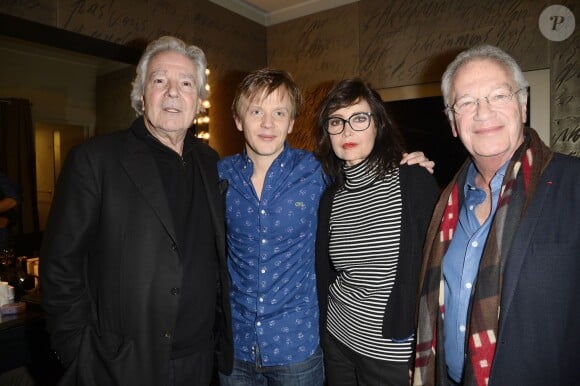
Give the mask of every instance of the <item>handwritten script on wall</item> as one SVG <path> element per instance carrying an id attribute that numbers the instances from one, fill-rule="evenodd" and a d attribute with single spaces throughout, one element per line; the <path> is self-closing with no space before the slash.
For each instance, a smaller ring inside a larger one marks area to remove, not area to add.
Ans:
<path id="1" fill-rule="evenodd" d="M 580 157 L 580 82 L 579 69 L 580 65 L 579 61 L 580 51 L 579 31 L 576 31 L 569 40 L 562 44 L 558 44 L 553 50 L 553 68 L 558 70 L 556 71 L 552 70 L 552 75 L 551 86 L 553 96 L 551 99 L 552 120 L 551 135 L 551 147 L 556 151 Z"/>
<path id="2" fill-rule="evenodd" d="M 361 72 L 365 78 L 371 79 L 373 84 L 379 84 L 384 88 L 431 82 L 438 82 L 446 66 L 459 51 L 478 44 L 487 43 L 498 45 L 516 57 L 522 67 L 545 68 L 548 64 L 548 59 L 545 54 L 547 43 L 539 40 L 535 29 L 536 15 L 541 9 L 541 4 L 531 1 L 511 1 L 487 3 L 472 1 L 457 2 L 452 0 L 436 1 L 411 0 L 391 2 L 386 6 L 382 1 L 368 1 L 368 7 L 361 11 Z"/>

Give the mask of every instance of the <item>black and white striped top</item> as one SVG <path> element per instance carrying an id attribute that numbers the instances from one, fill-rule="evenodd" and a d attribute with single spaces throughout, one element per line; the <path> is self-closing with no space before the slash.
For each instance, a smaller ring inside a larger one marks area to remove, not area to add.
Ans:
<path id="1" fill-rule="evenodd" d="M 330 236 L 329 251 L 331 260 L 338 273 L 338 279 L 329 287 L 329 299 L 327 329 L 338 340 L 359 354 L 376 359 L 398 362 L 407 362 L 412 352 L 413 337 L 397 342 L 382 337 L 382 326 L 385 309 L 395 281 L 400 242 L 402 210 L 402 201 L 398 168 L 379 181 L 375 173 L 365 161 L 350 168 L 345 168 L 346 178 L 346 185 L 344 189 L 337 192 L 333 202 L 330 223 Z"/>

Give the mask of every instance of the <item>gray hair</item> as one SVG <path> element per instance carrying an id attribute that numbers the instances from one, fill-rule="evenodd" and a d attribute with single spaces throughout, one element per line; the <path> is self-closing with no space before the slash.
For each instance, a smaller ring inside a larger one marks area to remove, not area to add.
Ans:
<path id="1" fill-rule="evenodd" d="M 183 55 L 190 59 L 196 67 L 196 77 L 195 82 L 198 88 L 198 95 L 203 100 L 207 98 L 208 94 L 208 90 L 206 90 L 207 79 L 206 72 L 207 63 L 205 55 L 201 49 L 194 45 L 188 45 L 183 41 L 177 38 L 170 36 L 163 36 L 149 43 L 140 59 L 136 69 L 136 76 L 132 84 L 132 90 L 130 96 L 131 104 L 138 116 L 143 114 L 143 108 L 142 97 L 144 93 L 147 72 L 150 61 L 156 55 L 163 52 L 174 51 Z"/>
<path id="2" fill-rule="evenodd" d="M 457 73 L 462 67 L 475 60 L 482 59 L 486 59 L 494 61 L 505 68 L 512 76 L 514 81 L 519 89 L 524 89 L 526 91 L 518 93 L 518 99 L 521 105 L 527 103 L 527 89 L 529 85 L 523 74 L 521 69 L 515 60 L 508 54 L 499 48 L 491 45 L 479 45 L 462 52 L 448 65 L 446 70 L 442 76 L 441 89 L 443 95 L 445 106 L 449 106 L 453 103 L 450 99 L 451 85 Z"/>

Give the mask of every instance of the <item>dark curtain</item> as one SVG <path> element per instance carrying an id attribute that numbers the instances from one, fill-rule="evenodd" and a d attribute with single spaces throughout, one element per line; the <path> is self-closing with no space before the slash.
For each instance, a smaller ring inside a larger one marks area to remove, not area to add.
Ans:
<path id="1" fill-rule="evenodd" d="M 20 186 L 22 194 L 22 200 L 18 211 L 19 216 L 14 233 L 17 238 L 29 233 L 39 234 L 39 223 L 37 202 L 36 175 L 36 160 L 34 142 L 34 129 L 32 124 L 31 103 L 27 99 L 7 98 L 0 98 L 0 170 L 4 171 L 9 178 Z"/>

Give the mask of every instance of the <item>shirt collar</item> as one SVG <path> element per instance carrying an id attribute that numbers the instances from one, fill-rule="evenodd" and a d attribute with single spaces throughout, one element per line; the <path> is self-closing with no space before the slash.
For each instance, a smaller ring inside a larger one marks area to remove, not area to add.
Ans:
<path id="1" fill-rule="evenodd" d="M 500 189 L 510 160 L 507 160 L 502 166 L 495 174 L 491 181 L 491 191 L 496 193 Z M 477 171 L 475 166 L 473 162 L 471 162 L 468 170 L 464 187 L 464 194 L 467 194 L 468 190 L 479 190 L 475 182 Z"/>
<path id="2" fill-rule="evenodd" d="M 284 143 L 284 147 L 282 151 L 276 158 L 272 163 L 272 165 L 280 165 L 280 167 L 284 167 L 289 162 L 291 158 L 291 154 L 289 145 L 287 141 Z M 247 153 L 245 145 L 241 155 L 242 165 L 243 169 L 253 165 L 253 162 Z"/>

